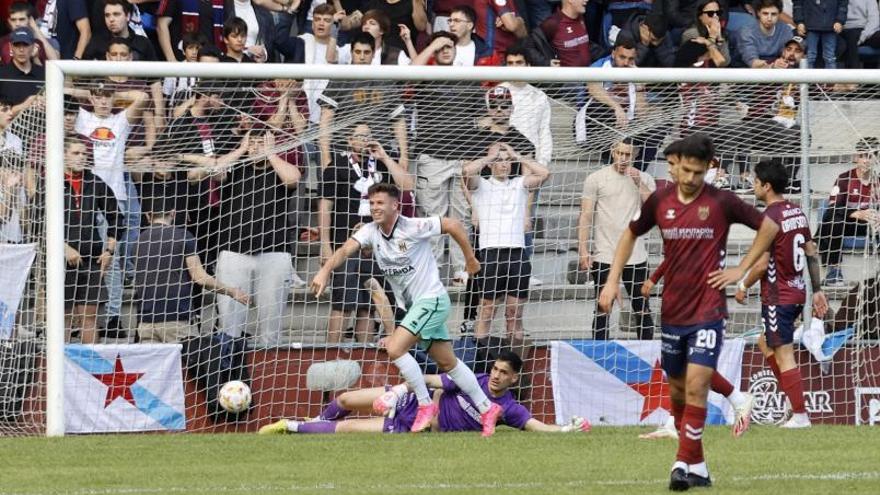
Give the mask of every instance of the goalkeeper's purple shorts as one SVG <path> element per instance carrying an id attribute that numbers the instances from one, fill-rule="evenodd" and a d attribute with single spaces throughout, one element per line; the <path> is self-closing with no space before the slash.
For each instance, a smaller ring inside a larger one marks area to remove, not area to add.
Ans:
<path id="1" fill-rule="evenodd" d="M 397 402 L 395 409 L 395 417 L 392 419 L 386 418 L 383 427 L 383 433 L 409 433 L 417 415 L 418 409 L 418 401 L 414 393 L 408 393 Z M 436 389 L 428 388 L 429 395 L 433 397 Z M 391 386 L 385 385 L 385 390 L 390 392 Z"/>
<path id="2" fill-rule="evenodd" d="M 418 402 L 414 393 L 406 393 L 397 403 L 395 409 L 395 414 L 393 419 L 386 418 L 383 427 L 383 433 L 409 433 L 418 411 Z M 386 391 L 390 390 L 391 386 L 386 386 Z"/>

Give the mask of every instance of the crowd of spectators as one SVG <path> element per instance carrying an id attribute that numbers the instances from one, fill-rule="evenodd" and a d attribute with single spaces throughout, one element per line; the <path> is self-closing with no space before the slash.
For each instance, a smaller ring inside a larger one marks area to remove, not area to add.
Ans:
<path id="1" fill-rule="evenodd" d="M 258 83 L 251 91 L 232 91 L 219 81 L 180 77 L 149 81 L 112 76 L 68 88 L 65 157 L 67 218 L 67 302 L 83 342 L 96 342 L 99 306 L 105 303 L 105 334 L 119 329 L 124 285 L 136 288 L 142 340 L 174 340 L 192 334 L 204 289 L 218 292 L 218 329 L 236 337 L 246 331 L 249 304 L 259 313 L 255 342 L 271 346 L 281 342 L 283 311 L 291 288 L 306 285 L 293 268 L 299 240 L 318 243 L 322 261 L 360 224 L 371 220 L 366 191 L 374 183 L 393 182 L 403 191 L 403 214 L 453 216 L 467 225 L 485 265 L 482 285 L 470 280 L 457 245 L 435 245 L 438 260 L 448 251 L 451 284 L 463 285 L 475 297 L 466 309 L 464 330 L 485 338 L 499 300 L 505 298 L 508 338 L 522 340 L 522 307 L 537 279 L 530 277 L 538 191 L 551 172 L 550 98 L 570 98 L 579 110 L 573 126 L 576 143 L 610 128 L 631 136 L 604 150 L 612 167 L 589 177 L 585 190 L 581 232 L 591 231 L 593 214 L 612 218 L 622 206 L 608 200 L 637 200 L 656 186 L 644 170 L 665 136 L 649 126 L 638 126 L 652 106 L 644 86 L 631 83 L 592 83 L 577 91 L 506 81 L 496 86 L 412 84 L 402 93 L 371 82 L 272 80 Z M 475 66 L 711 67 L 794 68 L 804 56 L 811 66 L 859 68 L 859 46 L 880 50 L 880 15 L 876 0 L 781 1 L 667 0 L 636 2 L 569 0 L 193 0 L 16 0 L 7 7 L 6 35 L 0 39 L 0 149 L 7 156 L 25 154 L 21 139 L 8 129 L 10 122 L 40 101 L 47 59 L 128 61 Z M 371 313 L 380 272 L 366 251 L 334 275 L 327 340 L 341 342 L 352 313 L 356 340 L 373 339 Z M 22 242 L 16 206 L 34 198 L 38 173 L 0 171 L 0 241 Z M 796 95 L 773 90 L 774 102 L 752 101 L 743 125 L 775 125 L 796 133 Z M 697 96 L 706 88 L 687 84 L 680 97 L 702 117 L 682 122 L 683 133 L 711 130 L 716 122 Z M 613 235 L 612 228 L 596 239 L 597 251 L 591 255 L 582 242 L 579 262 L 601 284 Z M 633 310 L 644 315 L 639 336 L 651 338 L 653 323 L 634 285 Z M 284 140 L 310 132 L 318 137 L 302 146 L 285 146 Z M 637 287 L 648 271 L 639 258 L 631 276 Z M 605 320 L 596 319 L 597 337 L 607 337 Z M 315 212 L 315 226 L 303 219 Z"/>

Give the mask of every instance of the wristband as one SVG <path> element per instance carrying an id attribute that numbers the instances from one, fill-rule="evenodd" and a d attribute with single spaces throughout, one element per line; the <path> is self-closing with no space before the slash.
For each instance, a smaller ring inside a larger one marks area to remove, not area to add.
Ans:
<path id="1" fill-rule="evenodd" d="M 740 281 L 739 281 L 737 286 L 738 290 L 743 292 L 746 293 L 748 292 L 748 288 L 747 288 L 742 280 Z"/>

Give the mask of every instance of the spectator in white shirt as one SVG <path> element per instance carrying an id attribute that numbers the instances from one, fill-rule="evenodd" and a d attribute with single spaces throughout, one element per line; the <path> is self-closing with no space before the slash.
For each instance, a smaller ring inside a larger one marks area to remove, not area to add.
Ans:
<path id="1" fill-rule="evenodd" d="M 507 335 L 513 342 L 522 342 L 524 338 L 522 324 L 523 305 L 527 299 L 531 266 L 524 252 L 525 244 L 525 224 L 529 192 L 536 189 L 549 178 L 549 170 L 533 159 L 521 155 L 506 143 L 496 143 L 489 146 L 486 156 L 465 164 L 463 173 L 471 198 L 479 231 L 479 252 L 483 268 L 481 272 L 483 283 L 479 314 L 474 336 L 479 339 L 488 337 L 499 299 L 504 298 Z M 510 178 L 512 165 L 516 162 L 520 164 L 522 176 Z M 480 172 L 488 166 L 492 172 L 490 178 L 480 178 Z"/>

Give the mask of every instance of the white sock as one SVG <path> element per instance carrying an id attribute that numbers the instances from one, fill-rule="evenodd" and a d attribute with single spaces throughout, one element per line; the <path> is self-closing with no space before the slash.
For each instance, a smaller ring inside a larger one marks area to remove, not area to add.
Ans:
<path id="1" fill-rule="evenodd" d="M 679 468 L 685 471 L 685 473 L 689 472 L 689 468 L 688 464 L 682 461 L 676 461 L 673 465 L 670 471 L 674 471 L 675 469 L 679 469 Z"/>
<path id="2" fill-rule="evenodd" d="M 399 384 L 391 387 L 391 391 L 398 397 L 398 399 L 402 397 L 408 393 L 408 388 L 406 384 Z"/>
<path id="3" fill-rule="evenodd" d="M 286 420 L 287 428 L 288 432 L 298 432 L 298 428 L 300 424 L 300 421 L 292 420 Z"/>
<path id="4" fill-rule="evenodd" d="M 741 391 L 735 389 L 727 398 L 733 407 L 739 407 L 745 400 L 745 398 Z"/>
<path id="5" fill-rule="evenodd" d="M 419 368 L 418 362 L 409 354 L 407 353 L 392 361 L 400 371 L 400 374 L 408 384 L 409 388 L 413 390 L 420 405 L 427 405 L 432 403 L 420 366 Z"/>
<path id="6" fill-rule="evenodd" d="M 707 479 L 709 475 L 707 466 L 704 460 L 704 462 L 689 465 L 689 472 Z"/>
<path id="7" fill-rule="evenodd" d="M 447 372 L 447 376 L 467 395 L 471 398 L 476 405 L 480 413 L 487 412 L 492 405 L 480 386 L 472 370 L 467 367 L 462 361 L 457 359 L 457 364 L 453 369 Z"/>

